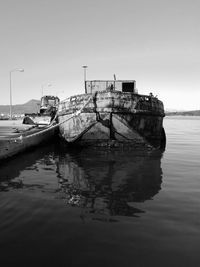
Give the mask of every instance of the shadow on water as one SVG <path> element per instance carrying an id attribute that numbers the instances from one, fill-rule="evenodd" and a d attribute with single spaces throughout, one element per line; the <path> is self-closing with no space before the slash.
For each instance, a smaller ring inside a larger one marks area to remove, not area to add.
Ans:
<path id="1" fill-rule="evenodd" d="M 83 150 L 81 151 L 72 151 L 65 154 L 63 150 L 56 158 L 57 174 L 59 180 L 60 196 L 66 200 L 67 204 L 80 207 L 82 208 L 82 218 L 91 216 L 93 220 L 107 220 L 105 216 L 137 216 L 144 211 L 133 206 L 135 202 L 143 202 L 151 199 L 161 190 L 162 176 L 161 161 L 162 153 L 158 151 L 150 152 L 144 152 L 106 151 Z"/>

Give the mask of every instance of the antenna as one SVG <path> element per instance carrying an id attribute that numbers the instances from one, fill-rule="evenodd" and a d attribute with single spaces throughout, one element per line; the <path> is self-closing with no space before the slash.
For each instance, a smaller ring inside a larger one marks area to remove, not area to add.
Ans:
<path id="1" fill-rule="evenodd" d="M 115 91 L 115 86 L 116 76 L 114 73 L 113 77 L 114 75 L 114 88 L 113 88 Z"/>

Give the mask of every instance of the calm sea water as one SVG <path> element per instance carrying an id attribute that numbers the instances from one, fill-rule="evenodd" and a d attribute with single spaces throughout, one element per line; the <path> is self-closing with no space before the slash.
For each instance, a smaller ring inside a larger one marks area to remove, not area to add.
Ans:
<path id="1" fill-rule="evenodd" d="M 166 150 L 162 153 L 158 152 L 148 153 L 114 151 L 69 151 L 58 144 L 43 147 L 16 157 L 0 165 L 0 266 L 137 266 L 200 266 L 200 255 L 199 251 L 200 237 L 200 117 L 166 117 L 164 122 L 167 138 Z"/>

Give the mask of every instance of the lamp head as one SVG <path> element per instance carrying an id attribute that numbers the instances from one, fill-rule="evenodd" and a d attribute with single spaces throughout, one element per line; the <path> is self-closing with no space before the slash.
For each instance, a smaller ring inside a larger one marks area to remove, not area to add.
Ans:
<path id="1" fill-rule="evenodd" d="M 16 72 L 14 71 L 24 72 L 24 69 L 20 68 L 17 68 L 10 71 L 11 72 Z"/>

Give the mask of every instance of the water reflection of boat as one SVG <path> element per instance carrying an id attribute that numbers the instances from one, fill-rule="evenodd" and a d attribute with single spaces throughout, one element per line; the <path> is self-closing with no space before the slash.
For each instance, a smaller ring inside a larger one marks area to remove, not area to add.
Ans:
<path id="1" fill-rule="evenodd" d="M 136 202 L 143 202 L 150 199 L 158 193 L 161 188 L 162 176 L 162 172 L 160 164 L 161 154 L 158 152 L 153 152 L 156 154 L 145 154 L 141 155 L 130 153 L 101 152 L 85 151 L 81 153 L 72 153 L 59 156 L 59 160 L 57 162 L 57 171 L 59 180 L 61 196 L 67 199 L 67 203 L 76 206 L 82 207 L 89 214 L 93 214 L 93 218 L 101 219 L 103 215 L 117 215 L 132 216 L 143 211 L 134 207 Z"/>
<path id="2" fill-rule="evenodd" d="M 20 177 L 20 173 L 25 170 L 30 169 L 28 170 L 38 171 L 38 166 L 39 161 L 42 164 L 48 165 L 50 160 L 49 154 L 51 154 L 54 148 L 54 144 L 49 144 L 51 145 L 44 145 L 41 150 L 41 148 L 35 149 L 31 151 L 29 151 L 25 154 L 21 154 L 14 158 L 11 158 L 8 162 L 4 161 L 0 166 L 0 192 L 3 191 L 8 191 L 14 189 L 24 188 L 25 186 L 24 182 L 22 181 Z M 31 185 L 28 186 L 31 187 Z"/>

